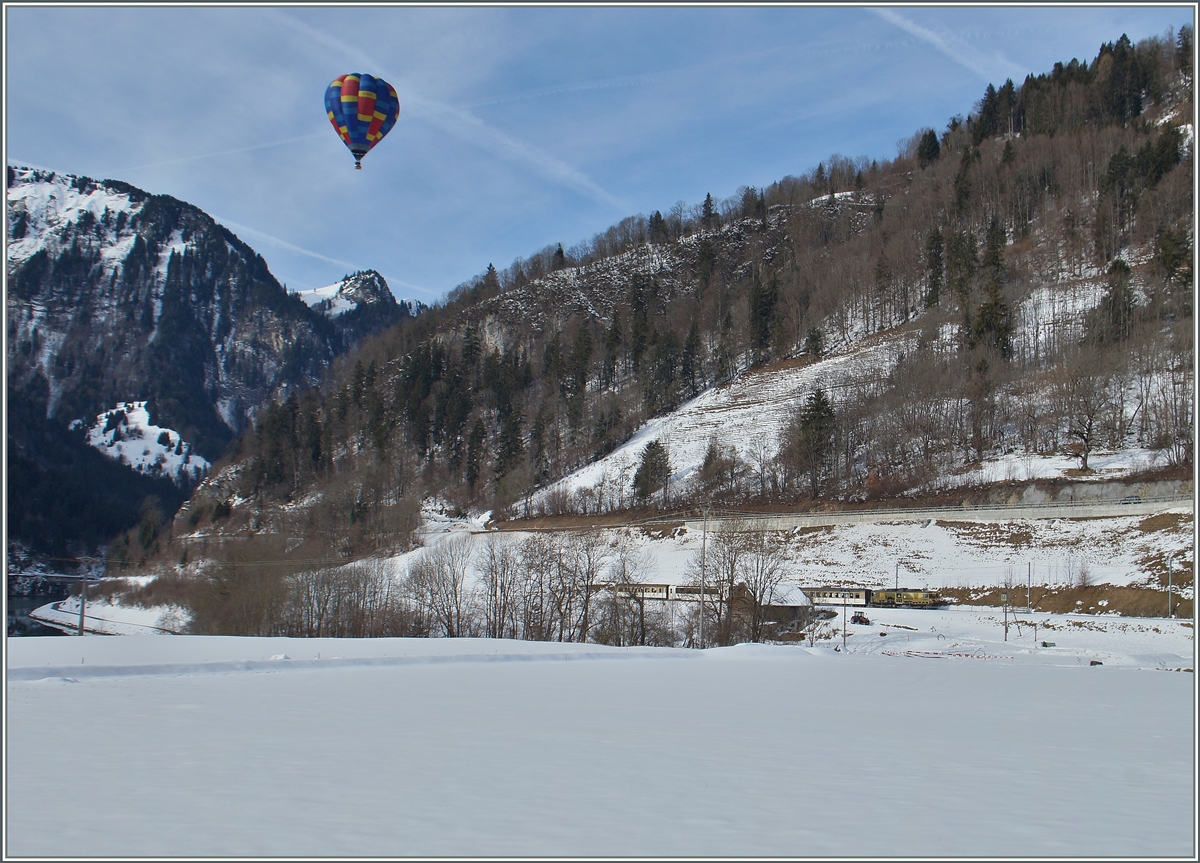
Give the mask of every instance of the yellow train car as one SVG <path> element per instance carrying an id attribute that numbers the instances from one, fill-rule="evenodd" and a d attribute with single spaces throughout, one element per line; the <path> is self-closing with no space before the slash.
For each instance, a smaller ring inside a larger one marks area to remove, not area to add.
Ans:
<path id="1" fill-rule="evenodd" d="M 900 589 L 887 589 L 883 590 L 871 590 L 869 605 L 877 607 L 936 608 L 943 606 L 946 602 L 936 591 L 928 590 Z"/>

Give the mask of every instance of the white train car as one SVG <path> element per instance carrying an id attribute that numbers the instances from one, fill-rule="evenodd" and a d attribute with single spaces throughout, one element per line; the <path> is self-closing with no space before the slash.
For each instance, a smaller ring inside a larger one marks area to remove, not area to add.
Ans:
<path id="1" fill-rule="evenodd" d="M 592 585 L 590 589 L 593 594 L 614 590 L 618 597 L 665 601 L 700 602 L 702 589 L 698 586 L 649 583 L 601 583 Z M 707 585 L 704 590 L 704 598 L 706 602 L 724 598 L 724 591 L 720 590 L 714 585 Z"/>
<path id="2" fill-rule="evenodd" d="M 804 593 L 815 606 L 867 606 L 870 598 L 870 590 L 863 588 L 803 588 Z"/>

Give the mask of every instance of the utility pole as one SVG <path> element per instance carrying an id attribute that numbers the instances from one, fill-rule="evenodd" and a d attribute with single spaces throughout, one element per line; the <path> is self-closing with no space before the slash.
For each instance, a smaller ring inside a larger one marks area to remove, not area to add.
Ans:
<path id="1" fill-rule="evenodd" d="M 1008 593 L 1004 591 L 1001 596 L 1004 612 L 1004 622 L 1003 626 L 1004 630 L 1004 641 L 1007 642 L 1008 628 L 1008 617 L 1007 613 L 1008 605 Z"/>
<path id="2" fill-rule="evenodd" d="M 846 650 L 846 587 L 841 588 L 841 652 L 845 654 Z"/>
<path id="3" fill-rule="evenodd" d="M 1031 560 L 1027 564 L 1027 613 L 1031 614 Z"/>
<path id="4" fill-rule="evenodd" d="M 704 517 L 702 535 L 701 581 L 700 599 L 699 635 L 700 649 L 704 648 L 704 636 L 703 629 L 705 610 L 705 586 L 706 564 L 706 543 L 707 529 L 708 507 L 703 510 Z"/>
<path id="5" fill-rule="evenodd" d="M 82 637 L 84 634 L 85 609 L 86 601 L 87 581 L 86 574 L 81 578 L 80 585 L 80 605 L 78 625 L 78 635 Z"/>
<path id="6" fill-rule="evenodd" d="M 1173 618 L 1172 607 L 1173 603 L 1172 590 L 1172 558 L 1169 554 L 1167 558 L 1168 586 L 1168 619 Z"/>
<path id="7" fill-rule="evenodd" d="M 895 566 L 895 588 L 898 593 L 898 560 Z M 896 600 L 898 604 L 899 598 L 897 595 Z"/>

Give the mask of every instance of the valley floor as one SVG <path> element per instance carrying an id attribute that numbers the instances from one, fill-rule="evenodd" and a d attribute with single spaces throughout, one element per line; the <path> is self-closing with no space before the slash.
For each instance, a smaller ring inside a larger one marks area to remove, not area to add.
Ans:
<path id="1" fill-rule="evenodd" d="M 872 626 L 849 626 L 843 653 L 840 618 L 829 622 L 836 636 L 810 645 L 748 645 L 699 651 L 465 639 L 312 640 L 208 637 L 10 638 L 7 651 L 7 856 L 384 855 L 1190 856 L 1195 854 L 1195 674 L 1193 630 L 1189 621 L 1042 615 L 1036 637 L 1028 626 L 1003 640 L 1000 609 L 958 608 L 939 611 L 869 609 Z"/>

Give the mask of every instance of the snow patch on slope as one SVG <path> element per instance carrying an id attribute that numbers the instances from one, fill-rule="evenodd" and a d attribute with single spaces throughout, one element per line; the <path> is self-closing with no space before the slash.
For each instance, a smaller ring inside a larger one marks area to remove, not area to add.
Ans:
<path id="1" fill-rule="evenodd" d="M 111 410 L 97 415 L 94 422 L 87 432 L 87 442 L 107 456 L 143 474 L 167 477 L 178 485 L 186 487 L 206 476 L 211 466 L 207 460 L 193 452 L 191 445 L 184 441 L 177 431 L 151 424 L 145 401 L 122 402 Z M 71 427 L 82 427 L 83 420 L 76 420 Z"/>

